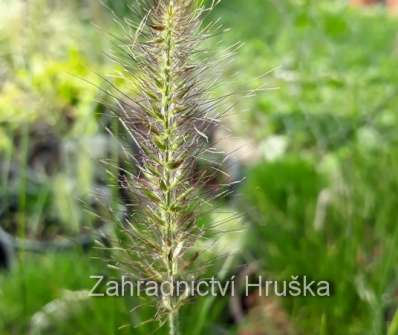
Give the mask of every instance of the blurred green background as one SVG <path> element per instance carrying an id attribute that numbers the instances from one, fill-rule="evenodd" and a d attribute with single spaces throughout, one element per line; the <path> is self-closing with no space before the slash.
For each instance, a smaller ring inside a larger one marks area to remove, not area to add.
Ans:
<path id="1" fill-rule="evenodd" d="M 228 274 L 236 273 L 243 263 L 268 278 L 282 280 L 301 274 L 320 280 L 329 280 L 334 284 L 331 298 L 243 298 L 239 300 L 202 298 L 187 308 L 181 317 L 185 334 L 294 335 L 367 335 L 398 335 L 398 20 L 381 6 L 353 8 L 344 1 L 300 0 L 224 0 L 211 15 L 231 29 L 210 46 L 215 53 L 236 42 L 243 42 L 233 62 L 221 70 L 225 77 L 218 93 L 233 91 L 234 108 L 227 121 L 243 154 L 236 154 L 246 178 L 234 200 L 221 205 L 240 216 L 237 224 L 245 231 L 225 238 L 223 250 L 238 249 Z M 119 17 L 129 18 L 128 4 L 134 7 L 135 1 L 109 0 L 102 4 L 96 1 L 18 0 L 0 0 L 0 226 L 12 235 L 31 240 L 62 241 L 100 226 L 101 205 L 113 206 L 118 195 L 102 161 L 118 155 L 114 141 L 105 129 L 118 130 L 112 119 L 113 100 L 107 93 L 113 84 L 128 92 L 129 86 L 118 75 L 122 68 L 106 55 L 112 52 L 113 36 L 120 34 L 121 27 L 112 20 L 112 11 Z M 88 276 L 100 273 L 112 276 L 99 251 L 75 249 L 66 252 L 35 254 L 24 252 L 17 253 L 10 271 L 0 271 L 0 335 L 48 334 L 152 334 L 159 326 L 154 321 L 137 328 L 131 327 L 150 319 L 151 306 L 129 312 L 138 302 L 119 298 L 88 299 L 84 293 L 94 283 Z M 246 92 L 258 89 L 262 91 L 248 98 Z"/>

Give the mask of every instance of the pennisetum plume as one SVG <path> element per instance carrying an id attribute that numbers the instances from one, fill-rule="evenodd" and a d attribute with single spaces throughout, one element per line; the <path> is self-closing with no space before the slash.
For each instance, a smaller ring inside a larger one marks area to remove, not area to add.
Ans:
<path id="1" fill-rule="evenodd" d="M 121 49 L 128 56 L 120 62 L 131 79 L 136 95 L 126 94 L 119 100 L 120 112 L 119 119 L 135 146 L 135 153 L 128 156 L 134 161 L 135 171 L 124 171 L 122 183 L 125 190 L 133 195 L 130 206 L 131 212 L 124 217 L 117 247 L 115 251 L 115 266 L 134 278 L 172 284 L 179 280 L 187 280 L 198 274 L 195 269 L 198 256 L 196 244 L 205 234 L 205 228 L 197 223 L 198 217 L 205 201 L 199 190 L 206 176 L 194 172 L 200 156 L 210 150 L 209 132 L 215 126 L 218 118 L 214 111 L 221 99 L 212 99 L 209 91 L 216 76 L 210 69 L 212 62 L 206 60 L 206 49 L 201 49 L 205 40 L 212 36 L 213 25 L 203 25 L 203 16 L 214 6 L 204 7 L 201 0 L 154 0 L 141 21 L 134 26 L 135 32 Z M 171 335 L 178 334 L 178 313 L 190 294 L 176 295 L 171 292 L 157 299 L 158 317 L 162 323 L 168 322 Z"/>

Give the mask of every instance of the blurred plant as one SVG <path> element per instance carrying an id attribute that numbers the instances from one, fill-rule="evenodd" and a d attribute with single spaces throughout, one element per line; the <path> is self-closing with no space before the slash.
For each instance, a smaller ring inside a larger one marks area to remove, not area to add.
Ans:
<path id="1" fill-rule="evenodd" d="M 396 289 L 396 273 L 398 230 L 394 217 L 394 211 L 397 206 L 397 157 L 395 148 L 378 148 L 371 151 L 367 148 L 359 147 L 344 151 L 325 169 L 325 163 L 321 164 L 322 170 L 327 172 L 328 179 L 312 161 L 287 157 L 274 162 L 261 164 L 250 171 L 244 193 L 254 207 L 247 206 L 246 210 L 254 224 L 251 239 L 261 241 L 252 248 L 258 258 L 262 257 L 263 271 L 270 277 L 282 280 L 303 273 L 312 278 L 333 282 L 333 295 L 327 299 L 284 298 L 284 305 L 299 328 L 310 334 L 315 333 L 313 326 L 323 320 L 324 334 L 333 334 L 339 331 L 349 334 L 364 334 L 385 333 L 387 321 L 397 304 L 394 297 Z M 394 329 L 396 320 L 389 326 Z"/>
<path id="2" fill-rule="evenodd" d="M 59 11 L 59 6 L 47 0 L 16 1 L 0 1 L 0 61 L 1 65 L 0 104 L 0 195 L 1 199 L 0 214 L 2 227 L 15 234 L 24 234 L 31 238 L 51 238 L 59 234 L 77 234 L 86 225 L 91 224 L 91 219 L 78 201 L 93 204 L 93 188 L 97 186 L 101 172 L 94 164 L 94 160 L 108 155 L 107 145 L 99 133 L 98 112 L 104 109 L 98 101 L 101 97 L 99 76 L 94 74 L 103 72 L 103 65 L 98 57 L 101 38 L 93 34 L 94 29 L 83 22 L 81 16 L 73 14 L 68 6 Z M 84 49 L 78 40 L 85 40 Z M 94 84 L 89 86 L 82 78 Z"/>

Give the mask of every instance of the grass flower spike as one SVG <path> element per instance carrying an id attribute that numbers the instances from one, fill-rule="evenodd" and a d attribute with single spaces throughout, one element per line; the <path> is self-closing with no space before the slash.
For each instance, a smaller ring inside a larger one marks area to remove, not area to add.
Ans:
<path id="1" fill-rule="evenodd" d="M 124 67 L 132 76 L 136 85 L 137 97 L 128 99 L 120 103 L 121 109 L 119 119 L 137 148 L 138 154 L 134 155 L 136 174 L 126 173 L 123 183 L 126 189 L 134 193 L 134 213 L 125 218 L 116 260 L 121 269 L 136 278 L 172 284 L 177 280 L 192 279 L 197 255 L 195 244 L 205 233 L 203 227 L 199 227 L 197 220 L 202 202 L 197 190 L 205 177 L 193 173 L 198 159 L 210 146 L 208 134 L 217 121 L 214 110 L 219 100 L 210 98 L 208 91 L 215 74 L 209 74 L 209 62 L 202 60 L 206 51 L 199 48 L 202 42 L 211 36 L 212 25 L 203 26 L 202 16 L 209 10 L 194 0 L 156 0 L 142 21 L 136 25 L 134 37 L 130 37 L 126 47 L 129 60 Z M 158 299 L 159 318 L 164 322 L 169 322 L 170 334 L 178 334 L 178 311 L 187 299 L 186 295 L 177 296 L 172 293 Z"/>

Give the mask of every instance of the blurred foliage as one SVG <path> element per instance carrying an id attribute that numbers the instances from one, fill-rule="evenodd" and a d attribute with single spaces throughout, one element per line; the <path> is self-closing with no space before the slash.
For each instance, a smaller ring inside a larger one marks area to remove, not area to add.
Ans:
<path id="1" fill-rule="evenodd" d="M 397 79 L 397 20 L 388 16 L 379 8 L 361 12 L 335 2 L 266 2 L 268 7 L 262 11 L 257 10 L 261 4 L 236 12 L 231 11 L 234 5 L 231 1 L 224 5 L 233 23 L 238 15 L 247 15 L 249 24 L 242 29 L 242 38 L 246 43 L 239 65 L 244 82 L 260 68 L 271 69 L 278 66 L 263 80 L 279 88 L 252 101 L 247 118 L 247 129 L 255 130 L 259 141 L 274 135 L 285 137 L 288 144 L 283 156 L 274 161 L 264 162 L 250 171 L 244 192 L 248 201 L 246 212 L 253 224 L 253 238 L 263 242 L 252 248 L 255 259 L 260 259 L 267 276 L 278 279 L 287 279 L 295 275 L 305 274 L 314 279 L 327 279 L 333 283 L 334 290 L 332 299 L 294 298 L 283 300 L 297 328 L 307 334 L 384 334 L 398 303 L 394 293 L 397 289 L 397 258 L 396 247 L 398 232 L 395 212 L 397 207 L 397 165 L 396 139 L 398 97 L 396 89 Z M 260 15 L 267 24 L 259 25 Z"/>
<path id="2" fill-rule="evenodd" d="M 93 27 L 74 15 L 69 7 L 52 7 L 44 0 L 34 0 L 25 3 L 20 1 L 1 1 L 0 40 L 1 85 L 0 102 L 0 136 L 1 202 L 0 215 L 3 219 L 3 225 L 12 231 L 17 230 L 35 236 L 47 231 L 50 236 L 64 231 L 77 232 L 91 221 L 82 207 L 81 201 L 90 202 L 98 167 L 98 157 L 105 149 L 98 146 L 94 152 L 91 147 L 98 137 L 102 130 L 98 127 L 99 113 L 103 108 L 100 101 L 104 95 L 100 87 L 102 80 L 99 75 L 106 65 L 103 61 L 100 36 Z M 52 224 L 51 233 L 44 226 Z M 27 220 L 33 224 L 27 225 Z"/>
<path id="3" fill-rule="evenodd" d="M 398 65 L 396 31 L 397 21 L 376 8 L 371 11 L 362 13 L 349 8 L 341 2 L 331 1 L 252 1 L 250 6 L 239 6 L 239 2 L 233 0 L 222 3 L 220 10 L 226 26 L 231 27 L 230 39 L 241 39 L 244 43 L 238 54 L 236 68 L 239 72 L 238 88 L 247 88 L 247 82 L 252 89 L 265 88 L 265 94 L 257 99 L 251 99 L 249 110 L 244 116 L 246 128 L 239 127 L 242 132 L 255 131 L 258 140 L 275 133 L 287 135 L 291 149 L 297 151 L 308 149 L 315 149 L 322 153 L 340 148 L 358 139 L 363 130 L 374 132 L 376 137 L 380 133 L 390 137 L 396 137 L 395 126 L 398 120 L 394 108 L 398 102 L 396 83 L 398 74 L 396 69 Z M 245 107 L 240 99 L 238 106 Z M 243 25 L 240 17 L 246 18 Z M 262 72 L 267 74 L 260 78 Z"/>
<path id="4" fill-rule="evenodd" d="M 315 163 L 287 157 L 275 162 L 259 165 L 251 171 L 245 189 L 245 193 L 258 212 L 252 218 L 255 223 L 253 230 L 254 236 L 264 242 L 252 249 L 257 257 L 263 260 L 264 270 L 269 277 L 280 280 L 287 279 L 293 276 L 305 274 L 310 278 L 320 280 L 330 280 L 333 284 L 333 296 L 329 299 L 290 298 L 285 301 L 296 323 L 308 333 L 313 333 L 313 327 L 323 318 L 326 323 L 327 333 L 363 334 L 370 333 L 380 334 L 385 332 L 385 319 L 398 305 L 394 297 L 397 287 L 396 275 L 398 231 L 394 214 L 398 205 L 397 188 L 397 153 L 395 149 L 389 153 L 378 151 L 365 155 L 355 148 L 350 153 L 339 157 L 338 175 L 329 176 L 329 181 L 325 183 L 325 173 L 317 172 Z M 382 175 L 384 182 L 379 182 Z"/>

